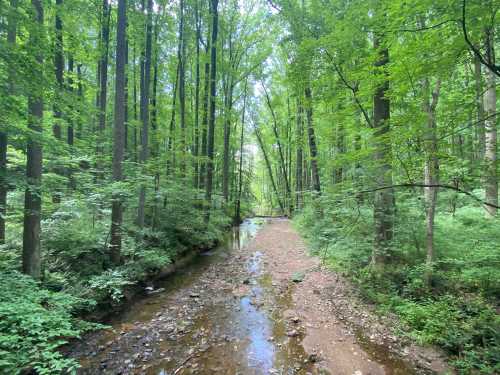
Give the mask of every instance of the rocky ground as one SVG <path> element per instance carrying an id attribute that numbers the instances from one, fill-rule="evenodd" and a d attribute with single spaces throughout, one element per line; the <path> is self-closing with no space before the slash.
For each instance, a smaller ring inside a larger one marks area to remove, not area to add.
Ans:
<path id="1" fill-rule="evenodd" d="M 443 373 L 447 370 L 443 358 L 433 350 L 421 348 L 397 337 L 389 328 L 394 325 L 393 316 L 382 319 L 374 314 L 372 308 L 359 300 L 351 286 L 339 276 L 323 268 L 316 258 L 308 256 L 304 243 L 287 220 L 273 219 L 263 226 L 254 238 L 241 247 L 238 239 L 233 238 L 221 250 L 206 254 L 198 264 L 188 268 L 149 291 L 150 296 L 135 303 L 124 313 L 112 320 L 112 328 L 88 335 L 70 349 L 70 355 L 82 363 L 81 374 L 313 374 L 326 373 L 344 375 L 382 374 Z"/>

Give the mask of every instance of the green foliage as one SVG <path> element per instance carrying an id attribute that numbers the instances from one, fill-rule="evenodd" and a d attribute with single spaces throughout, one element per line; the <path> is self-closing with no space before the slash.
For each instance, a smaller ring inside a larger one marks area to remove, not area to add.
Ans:
<path id="1" fill-rule="evenodd" d="M 370 266 L 372 244 L 371 211 L 363 205 L 349 210 L 350 202 L 338 198 L 334 201 L 323 197 L 328 203 L 320 218 L 311 207 L 306 208 L 295 218 L 295 223 L 308 240 L 316 254 L 321 255 L 327 263 L 359 284 L 362 295 L 378 304 L 380 311 L 391 311 L 397 314 L 404 325 L 406 333 L 420 343 L 439 345 L 452 356 L 452 363 L 460 373 L 466 374 L 476 371 L 486 374 L 493 374 L 499 372 L 500 344 L 500 318 L 494 307 L 498 304 L 500 273 L 500 255 L 498 237 L 498 220 L 485 219 L 483 209 L 470 206 L 459 206 L 453 214 L 439 214 L 436 219 L 435 247 L 436 261 L 433 266 L 431 284 L 427 282 L 427 268 L 424 263 L 425 257 L 423 250 L 425 228 L 414 223 L 422 221 L 422 211 L 417 202 L 410 197 L 400 200 L 398 221 L 395 230 L 391 266 L 375 273 Z M 449 203 L 445 198 L 443 204 Z"/>
<path id="2" fill-rule="evenodd" d="M 77 367 L 77 363 L 70 359 L 66 359 L 57 351 L 58 347 L 72 339 L 93 326 L 78 321 L 72 316 L 73 311 L 80 308 L 85 301 L 65 293 L 55 293 L 43 288 L 30 278 L 15 272 L 7 273 L 3 271 L 0 275 L 0 372 L 8 374 L 19 374 L 23 369 L 34 368 L 40 374 L 54 374 L 70 372 Z"/>

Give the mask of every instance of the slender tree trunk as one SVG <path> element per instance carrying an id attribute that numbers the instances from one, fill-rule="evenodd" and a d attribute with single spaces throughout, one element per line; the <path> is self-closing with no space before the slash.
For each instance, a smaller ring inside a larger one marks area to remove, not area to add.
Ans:
<path id="1" fill-rule="evenodd" d="M 180 67 L 177 63 L 176 76 L 173 89 L 172 104 L 172 108 L 171 119 L 169 129 L 169 136 L 167 146 L 167 153 L 170 155 L 167 155 L 167 176 L 170 176 L 175 168 L 175 152 L 176 154 L 175 145 L 175 132 L 176 122 L 175 124 L 176 116 L 176 105 L 177 91 L 179 79 L 179 71 Z"/>
<path id="2" fill-rule="evenodd" d="M 424 173 L 424 184 L 429 185 L 437 185 L 439 182 L 439 168 L 437 152 L 436 116 L 435 113 L 439 98 L 441 83 L 440 79 L 437 80 L 435 87 L 432 93 L 432 97 L 429 101 L 430 91 L 430 83 L 428 77 L 424 81 L 424 110 L 427 115 L 427 127 L 425 137 L 425 143 L 426 155 Z M 431 271 L 434 258 L 434 225 L 438 191 L 436 187 L 425 187 L 424 192 L 426 207 L 426 233 L 427 255 L 426 263 L 427 267 L 426 277 L 428 284 L 430 281 Z"/>
<path id="3" fill-rule="evenodd" d="M 310 153 L 310 165 L 312 176 L 312 185 L 314 190 L 317 195 L 321 194 L 321 187 L 318 166 L 318 155 L 315 134 L 313 124 L 312 94 L 309 86 L 305 87 L 306 110 L 307 124 L 308 138 Z"/>
<path id="4" fill-rule="evenodd" d="M 82 138 L 83 128 L 83 110 L 85 98 L 84 99 L 83 84 L 82 69 L 82 64 L 77 64 L 77 78 L 78 82 L 77 86 L 78 98 L 78 113 L 77 128 L 75 136 L 78 140 Z"/>
<path id="5" fill-rule="evenodd" d="M 295 182 L 296 202 L 296 206 L 299 211 L 302 207 L 303 199 L 303 172 L 302 168 L 303 162 L 303 111 L 302 104 L 299 97 L 297 99 L 297 107 L 296 130 L 296 165 Z"/>
<path id="6" fill-rule="evenodd" d="M 485 109 L 485 153 L 484 157 L 485 167 L 485 201 L 494 205 L 498 205 L 498 190 L 497 167 L 497 144 L 496 103 L 497 99 L 496 94 L 496 74 L 489 69 L 486 69 L 486 86 L 485 101 L 484 105 Z M 487 57 L 490 64 L 495 64 L 494 39 L 493 29 L 489 29 L 486 34 Z M 490 206 L 485 206 L 486 214 L 487 217 L 496 217 L 497 209 Z"/>
<path id="7" fill-rule="evenodd" d="M 134 121 L 135 119 L 133 130 L 133 159 L 136 163 L 138 159 L 138 154 L 137 150 L 138 146 L 137 127 L 138 114 L 137 105 L 137 77 L 136 70 L 137 72 L 136 55 L 136 48 L 134 42 L 133 47 L 133 99 Z"/>
<path id="8" fill-rule="evenodd" d="M 208 128 L 207 141 L 207 155 L 208 159 L 206 175 L 206 192 L 205 196 L 207 204 L 207 208 L 205 218 L 206 222 L 209 222 L 212 198 L 214 163 L 214 147 L 215 125 L 216 93 L 217 52 L 218 19 L 218 0 L 210 0 L 212 20 L 211 50 L 210 59 L 210 99 Z"/>
<path id="9" fill-rule="evenodd" d="M 208 34 L 207 39 L 206 45 L 205 56 L 206 60 L 204 70 L 204 87 L 203 108 L 202 131 L 202 141 L 201 153 L 202 159 L 200 171 L 200 180 L 199 189 L 206 188 L 206 167 L 207 147 L 208 125 L 208 112 L 210 76 L 210 63 L 208 59 L 210 48 L 210 39 Z"/>
<path id="10" fill-rule="evenodd" d="M 63 79 L 64 65 L 63 40 L 63 25 L 61 16 L 63 0 L 56 0 L 55 32 L 55 46 L 54 61 L 56 84 L 56 91 L 54 107 L 54 115 L 53 134 L 56 139 L 60 140 L 62 136 L 61 124 L 62 120 L 62 105 L 64 86 L 64 77 Z"/>
<path id="11" fill-rule="evenodd" d="M 152 39 L 152 24 L 153 2 L 152 0 L 148 0 L 147 5 L 146 44 L 145 42 L 144 69 L 141 91 L 141 99 L 140 106 L 142 127 L 141 136 L 141 143 L 140 162 L 144 168 L 149 156 L 149 93 L 150 87 L 151 65 Z M 137 223 L 140 228 L 144 228 L 145 218 L 146 184 L 141 184 L 140 189 L 137 219 Z"/>
<path id="12" fill-rule="evenodd" d="M 180 0 L 180 9 L 179 32 L 178 58 L 179 64 L 179 111 L 180 119 L 181 137 L 180 141 L 181 145 L 181 171 L 183 178 L 186 174 L 186 106 L 185 83 L 186 77 L 185 70 L 185 62 L 186 58 L 185 54 L 184 25 L 184 0 Z"/>
<path id="13" fill-rule="evenodd" d="M 128 77 L 129 55 L 129 45 L 127 35 L 125 38 L 125 81 L 124 93 L 125 97 L 124 100 L 124 159 L 127 159 L 129 156 L 129 87 L 128 89 L 129 83 Z M 116 92 L 115 97 L 116 99 Z M 116 87 L 116 81 L 115 84 Z"/>
<path id="14" fill-rule="evenodd" d="M 7 194 L 8 190 L 7 167 L 7 147 L 8 143 L 7 124 L 2 124 L 0 132 L 0 244 L 5 243 L 5 217 L 7 210 Z M 7 43 L 13 52 L 16 43 L 17 29 L 16 15 L 17 7 L 17 0 L 10 0 L 7 31 Z M 15 94 L 15 66 L 13 56 L 10 56 L 8 63 L 8 92 L 11 96 Z"/>
<path id="15" fill-rule="evenodd" d="M 225 117 L 224 121 L 223 158 L 223 174 L 222 183 L 223 197 L 225 202 L 227 203 L 229 199 L 229 182 L 230 152 L 231 122 L 231 116 L 233 100 L 233 88 L 232 77 L 228 77 L 229 81 L 227 85 L 227 91 L 225 95 Z"/>
<path id="16" fill-rule="evenodd" d="M 68 59 L 68 84 L 67 84 L 71 102 L 73 101 L 73 83 L 74 63 L 74 59 L 71 53 Z M 73 113 L 72 115 L 73 110 L 73 106 L 71 103 L 69 107 L 70 115 L 68 119 L 67 142 L 69 146 L 74 146 L 74 130 Z"/>
<path id="17" fill-rule="evenodd" d="M 127 0 L 118 0 L 117 34 L 115 88 L 115 118 L 113 136 L 114 140 L 113 147 L 113 160 L 112 165 L 114 182 L 120 182 L 123 178 L 122 163 L 124 158 L 125 146 L 125 102 L 126 98 L 125 94 L 126 82 L 126 49 L 127 7 Z M 110 258 L 114 265 L 120 264 L 121 260 L 121 247 L 123 214 L 122 199 L 119 193 L 113 196 L 112 206 L 111 223 Z"/>
<path id="18" fill-rule="evenodd" d="M 483 91 L 483 87 L 481 67 L 481 62 L 476 56 L 474 59 L 474 65 L 475 87 L 476 94 L 475 98 L 476 102 L 477 126 L 476 132 L 478 137 L 477 151 L 476 156 L 477 160 L 483 160 L 485 152 L 485 129 L 484 114 Z"/>
<path id="19" fill-rule="evenodd" d="M 193 183 L 195 188 L 199 188 L 199 159 L 198 161 L 199 153 L 199 116 L 200 82 L 200 50 L 201 28 L 199 9 L 199 0 L 196 0 L 195 5 L 195 22 L 196 30 L 195 37 L 196 55 L 195 78 L 195 97 L 194 120 L 194 139 L 193 143 L 194 175 L 194 179 Z"/>
<path id="20" fill-rule="evenodd" d="M 266 89 L 262 81 L 262 86 L 264 90 L 265 95 L 267 104 L 272 116 L 273 122 L 273 133 L 274 133 L 278 148 L 278 152 L 280 161 L 280 165 L 281 173 L 283 177 L 284 184 L 287 196 L 286 199 L 288 204 L 287 204 L 290 214 L 293 210 L 293 201 L 291 195 L 291 190 L 287 175 L 286 164 L 282 146 L 281 143 L 278 128 L 277 118 L 271 103 L 270 98 Z"/>
<path id="21" fill-rule="evenodd" d="M 241 126 L 240 141 L 239 164 L 239 169 L 238 174 L 239 178 L 238 185 L 238 191 L 237 195 L 236 202 L 235 216 L 234 223 L 238 225 L 241 223 L 241 201 L 243 181 L 243 162 L 244 140 L 245 116 L 246 109 L 247 95 L 247 86 L 248 80 L 246 80 L 245 83 L 243 103 L 242 116 Z"/>
<path id="22" fill-rule="evenodd" d="M 40 235 L 41 207 L 42 151 L 41 136 L 43 121 L 43 50 L 44 52 L 43 9 L 41 0 L 31 0 L 33 23 L 30 31 L 28 43 L 30 51 L 35 54 L 31 71 L 36 80 L 35 85 L 31 88 L 28 98 L 28 126 L 32 133 L 28 138 L 27 149 L 27 163 L 26 167 L 27 187 L 25 193 L 24 218 L 22 268 L 24 273 L 37 279 L 41 278 L 41 256 Z"/>
<path id="23" fill-rule="evenodd" d="M 266 151 L 264 142 L 260 133 L 260 132 L 256 126 L 255 129 L 255 134 L 260 148 L 264 157 L 264 159 L 268 172 L 269 178 L 271 182 L 272 188 L 275 194 L 279 204 L 281 212 L 283 213 L 285 212 L 285 208 L 283 203 L 273 175 L 272 166 Z"/>
<path id="24" fill-rule="evenodd" d="M 110 23 L 110 17 L 111 11 L 107 0 L 103 0 L 102 7 L 102 14 L 101 47 L 102 48 L 99 66 L 100 66 L 99 101 L 99 112 L 98 139 L 97 151 L 102 158 L 104 138 L 104 133 L 106 125 L 106 114 L 107 92 L 108 71 L 108 67 Z"/>
<path id="25" fill-rule="evenodd" d="M 374 116 L 373 120 L 374 132 L 374 143 L 375 151 L 374 158 L 377 170 L 374 177 L 377 186 L 392 186 L 392 180 L 391 151 L 390 132 L 390 100 L 386 95 L 389 88 L 389 82 L 386 78 L 375 90 L 373 101 L 374 109 Z M 382 268 L 383 266 L 390 257 L 390 243 L 393 237 L 394 203 L 394 193 L 393 189 L 386 189 L 375 192 L 374 198 L 374 222 L 375 236 L 374 247 L 372 257 L 372 264 L 377 268 Z M 389 63 L 389 54 L 387 48 L 382 48 L 379 52 L 379 57 L 375 65 L 378 69 L 383 68 Z M 374 42 L 374 47 L 378 52 L 380 45 L 380 41 L 377 36 Z"/>

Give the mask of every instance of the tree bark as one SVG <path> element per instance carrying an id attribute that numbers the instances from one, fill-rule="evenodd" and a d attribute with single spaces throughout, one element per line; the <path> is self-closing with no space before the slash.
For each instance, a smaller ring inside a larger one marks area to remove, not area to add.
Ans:
<path id="1" fill-rule="evenodd" d="M 62 106 L 64 86 L 64 76 L 63 78 L 64 66 L 63 41 L 63 25 L 61 16 L 63 0 L 56 0 L 55 32 L 54 62 L 56 83 L 56 91 L 54 107 L 54 115 L 53 134 L 56 139 L 60 140 L 62 136 L 61 124 L 62 118 Z"/>
<path id="2" fill-rule="evenodd" d="M 212 198 L 214 163 L 214 147 L 215 125 L 216 93 L 217 53 L 218 18 L 218 0 L 210 0 L 212 20 L 211 50 L 210 57 L 210 88 L 209 115 L 207 141 L 207 156 L 208 158 L 206 174 L 206 192 L 205 197 L 207 205 L 205 219 L 207 223 L 210 218 L 211 202 Z"/>
<path id="3" fill-rule="evenodd" d="M 484 157 L 485 167 L 485 201 L 494 205 L 498 205 L 498 190 L 497 167 L 497 140 L 496 117 L 496 74 L 489 69 L 486 69 L 486 84 L 485 101 L 484 105 L 485 109 L 485 153 Z M 488 62 L 495 65 L 494 40 L 493 28 L 486 31 L 486 46 Z M 496 217 L 497 209 L 491 206 L 485 206 L 486 213 L 486 217 Z"/>
<path id="4" fill-rule="evenodd" d="M 386 78 L 375 90 L 373 101 L 374 111 L 373 123 L 374 131 L 374 146 L 375 148 L 374 159 L 376 163 L 376 170 L 374 178 L 377 186 L 385 186 L 392 185 L 391 147 L 390 136 L 390 100 L 386 95 L 389 88 L 389 82 Z M 377 268 L 382 268 L 383 266 L 390 257 L 390 243 L 393 237 L 394 205 L 394 192 L 392 188 L 375 192 L 374 199 L 374 222 L 375 236 L 374 247 L 372 257 L 372 264 Z M 389 54 L 386 48 L 380 48 L 380 41 L 377 35 L 374 41 L 374 47 L 379 56 L 374 66 L 379 69 L 384 69 L 389 61 Z"/>
<path id="5" fill-rule="evenodd" d="M 241 125 L 240 142 L 239 169 L 238 174 L 239 178 L 238 183 L 238 190 L 237 194 L 236 203 L 235 216 L 234 223 L 238 225 L 241 223 L 241 200 L 243 181 L 243 162 L 244 140 L 245 116 L 246 109 L 247 95 L 247 86 L 248 80 L 246 80 L 245 83 L 243 103 L 242 116 Z"/>
<path id="6" fill-rule="evenodd" d="M 319 172 L 318 167 L 318 155 L 315 135 L 313 123 L 312 95 L 309 85 L 305 89 L 306 109 L 308 140 L 310 152 L 310 165 L 312 176 L 312 185 L 313 189 L 317 195 L 321 194 L 321 188 Z"/>
<path id="7" fill-rule="evenodd" d="M 485 152 L 485 131 L 484 114 L 483 91 L 483 83 L 482 78 L 481 63 L 476 56 L 474 59 L 474 66 L 475 88 L 476 94 L 475 98 L 476 102 L 477 126 L 476 130 L 478 141 L 476 146 L 477 150 L 476 158 L 483 161 Z"/>
<path id="8" fill-rule="evenodd" d="M 141 143 L 140 162 L 144 168 L 149 156 L 149 93 L 150 87 L 151 65 L 152 39 L 152 24 L 153 2 L 152 0 L 148 0 L 147 5 L 146 38 L 144 58 L 144 65 L 141 92 L 140 109 L 142 126 L 141 137 Z M 140 228 L 144 228 L 145 217 L 146 186 L 141 184 L 140 189 L 137 219 L 137 223 Z"/>
<path id="9" fill-rule="evenodd" d="M 267 104 L 272 116 L 273 122 L 273 133 L 274 133 L 278 148 L 278 152 L 280 160 L 280 167 L 283 178 L 284 183 L 287 196 L 286 199 L 288 204 L 287 204 L 290 214 L 293 210 L 293 201 L 291 195 L 291 190 L 287 174 L 287 169 L 279 134 L 278 127 L 277 118 L 273 108 L 271 104 L 270 98 L 266 89 L 262 81 L 262 86 L 264 90 L 265 95 Z M 318 179 L 318 187 L 319 185 L 319 177 Z M 313 138 L 315 137 L 313 133 Z M 313 144 L 315 141 L 313 140 Z M 314 133 L 313 129 L 312 132 Z"/>
<path id="10" fill-rule="evenodd" d="M 434 256 L 434 226 L 438 189 L 431 185 L 437 185 L 439 182 L 439 162 L 437 152 L 436 116 L 435 114 L 440 92 L 441 82 L 438 78 L 434 90 L 430 94 L 430 82 L 427 77 L 423 82 L 424 100 L 424 110 L 427 115 L 427 125 L 425 135 L 425 147 L 426 153 L 424 173 L 424 184 L 430 186 L 424 188 L 424 194 L 426 206 L 426 244 L 427 250 L 426 263 L 427 267 L 426 278 L 429 284 Z"/>
<path id="11" fill-rule="evenodd" d="M 283 203 L 281 199 L 281 197 L 273 176 L 272 166 L 266 151 L 264 142 L 260 133 L 260 132 L 256 126 L 255 129 L 255 134 L 260 148 L 264 157 L 265 164 L 268 171 L 269 178 L 271 182 L 272 188 L 275 194 L 279 204 L 281 212 L 283 213 L 285 212 L 285 208 Z"/>
<path id="12" fill-rule="evenodd" d="M 70 94 L 70 99 L 72 103 L 74 99 L 73 94 L 73 83 L 74 63 L 74 59 L 71 53 L 68 59 L 68 81 L 67 85 L 69 94 Z M 70 115 L 68 119 L 67 142 L 69 146 L 74 146 L 74 125 L 72 111 L 73 113 L 73 104 L 70 104 Z"/>
<path id="13" fill-rule="evenodd" d="M 184 28 L 184 0 L 180 0 L 179 40 L 178 51 L 179 75 L 179 109 L 180 121 L 181 137 L 180 141 L 181 145 L 181 160 L 180 167 L 183 178 L 186 173 L 186 104 L 185 85 L 186 77 L 185 68 L 186 52 L 184 36 L 185 31 Z"/>
<path id="14" fill-rule="evenodd" d="M 45 49 L 43 25 L 43 8 L 41 0 L 31 0 L 33 24 L 30 31 L 28 43 L 30 51 L 35 55 L 31 68 L 35 82 L 29 93 L 28 100 L 28 126 L 31 132 L 28 139 L 27 148 L 27 163 L 26 167 L 27 187 L 25 193 L 22 268 L 24 273 L 29 275 L 36 279 L 41 278 L 41 251 L 40 238 L 41 206 L 42 150 L 41 136 L 43 121 L 43 53 Z"/>
<path id="15" fill-rule="evenodd" d="M 200 169 L 200 176 L 199 189 L 206 188 L 206 167 L 207 163 L 206 161 L 207 153 L 208 119 L 208 105 L 209 101 L 210 79 L 210 63 L 208 59 L 210 48 L 210 40 L 209 35 L 207 35 L 206 47 L 205 52 L 205 58 L 206 60 L 204 68 L 204 85 L 203 108 L 202 131 L 201 149 L 201 153 L 202 159 Z M 208 34 L 210 33 L 210 28 L 208 28 Z"/>
<path id="16" fill-rule="evenodd" d="M 99 65 L 100 80 L 99 85 L 99 106 L 98 111 L 99 115 L 98 136 L 98 141 L 97 150 L 99 154 L 103 154 L 104 132 L 106 125 L 106 114 L 107 92 L 108 68 L 109 45 L 110 23 L 110 17 L 111 11 L 107 0 L 103 0 L 102 7 L 101 43 L 101 53 Z"/>
<path id="17" fill-rule="evenodd" d="M 119 182 L 123 180 L 122 162 L 124 158 L 125 144 L 125 102 L 126 98 L 125 94 L 126 80 L 126 52 L 127 4 L 127 0 L 118 0 L 117 34 L 115 88 L 115 116 L 113 136 L 114 140 L 113 147 L 113 160 L 112 165 L 114 182 Z M 111 262 L 115 265 L 121 264 L 121 249 L 122 231 L 123 211 L 121 193 L 116 193 L 113 197 L 112 205 L 111 224 L 110 255 Z"/>
<path id="18" fill-rule="evenodd" d="M 303 172 L 302 168 L 303 162 L 303 137 L 304 139 L 303 130 L 303 109 L 302 104 L 299 97 L 297 99 L 297 107 L 296 130 L 296 164 L 295 183 L 296 205 L 297 209 L 301 210 L 303 201 Z"/>
<path id="19" fill-rule="evenodd" d="M 7 194 L 8 190 L 7 169 L 7 151 L 8 139 L 7 124 L 2 124 L 0 132 L 0 244 L 5 243 L 5 216 L 7 212 Z M 13 52 L 16 43 L 17 31 L 16 13 L 17 7 L 17 0 L 10 0 L 7 30 L 7 43 Z M 13 56 L 11 56 L 8 62 L 8 92 L 11 96 L 15 94 L 15 65 L 13 60 Z"/>
<path id="20" fill-rule="evenodd" d="M 193 184 L 195 188 L 199 188 L 199 159 L 198 161 L 199 153 L 199 116 L 200 82 L 200 50 L 201 28 L 201 19 L 199 11 L 199 0 L 195 0 L 195 25 L 196 29 L 195 36 L 196 55 L 195 78 L 195 97 L 194 120 L 194 137 L 193 144 L 194 174 L 193 178 L 194 178 Z"/>

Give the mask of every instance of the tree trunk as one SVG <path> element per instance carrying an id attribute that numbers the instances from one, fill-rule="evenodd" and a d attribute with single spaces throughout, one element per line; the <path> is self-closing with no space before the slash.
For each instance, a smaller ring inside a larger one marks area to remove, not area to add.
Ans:
<path id="1" fill-rule="evenodd" d="M 62 136 L 61 124 L 62 118 L 62 107 L 64 84 L 64 80 L 63 76 L 64 68 L 63 39 L 63 26 L 61 16 L 63 0 L 56 0 L 55 32 L 54 62 L 56 83 L 56 91 L 54 107 L 54 115 L 53 134 L 56 139 L 60 140 Z"/>
<path id="2" fill-rule="evenodd" d="M 78 96 L 78 118 L 76 134 L 75 135 L 77 139 L 81 139 L 83 134 L 83 122 L 82 118 L 83 114 L 84 101 L 85 101 L 83 89 L 82 64 L 78 64 L 77 67 L 77 78 L 78 82 L 77 86 Z"/>
<path id="3" fill-rule="evenodd" d="M 99 88 L 100 86 L 99 95 L 99 112 L 98 141 L 97 150 L 101 157 L 103 152 L 104 134 L 106 123 L 106 114 L 107 92 L 108 68 L 109 42 L 110 26 L 110 17 L 111 11 L 107 0 L 103 0 L 102 7 L 101 43 L 101 53 L 99 65 L 100 79 Z"/>
<path id="4" fill-rule="evenodd" d="M 475 91 L 477 122 L 476 130 L 478 141 L 476 146 L 477 150 L 476 156 L 477 160 L 483 160 L 485 152 L 485 129 L 484 114 L 483 91 L 483 87 L 481 67 L 481 62 L 476 56 L 474 60 Z"/>
<path id="5" fill-rule="evenodd" d="M 373 101 L 374 111 L 373 124 L 374 130 L 374 144 L 375 150 L 374 159 L 376 163 L 376 170 L 374 178 L 376 186 L 392 186 L 392 177 L 390 132 L 390 100 L 386 95 L 389 88 L 389 82 L 386 78 L 375 90 Z M 372 257 L 372 264 L 377 268 L 382 268 L 385 263 L 389 259 L 390 243 L 393 237 L 394 203 L 394 193 L 393 189 L 386 189 L 375 192 L 374 197 L 374 222 L 375 236 L 374 247 Z M 379 55 L 379 57 L 375 65 L 378 69 L 383 68 L 389 63 L 389 54 L 387 48 L 382 48 L 379 52 L 380 41 L 377 36 L 374 42 L 374 47 Z"/>
<path id="6" fill-rule="evenodd" d="M 299 97 L 297 99 L 297 107 L 296 130 L 296 164 L 295 183 L 296 205 L 297 209 L 301 210 L 303 202 L 303 172 L 302 168 L 303 162 L 303 121 L 303 109 L 302 104 Z"/>
<path id="7" fill-rule="evenodd" d="M 183 178 L 186 174 L 186 106 L 185 83 L 186 79 L 185 68 L 185 62 L 186 58 L 185 53 L 184 26 L 184 0 L 180 0 L 180 9 L 179 32 L 178 58 L 179 64 L 179 109 L 180 121 L 181 137 L 180 141 L 181 145 L 181 159 L 180 168 Z"/>
<path id="8" fill-rule="evenodd" d="M 233 100 L 233 88 L 232 77 L 228 77 L 229 80 L 227 86 L 227 91 L 225 94 L 225 106 L 224 133 L 223 146 L 224 144 L 223 153 L 223 176 L 222 183 L 223 197 L 225 202 L 227 203 L 229 199 L 229 178 L 230 156 L 230 149 L 231 127 L 231 116 Z"/>
<path id="9" fill-rule="evenodd" d="M 119 182 L 123 180 L 122 163 L 124 158 L 125 144 L 125 102 L 126 98 L 125 94 L 126 80 L 126 52 L 127 4 L 127 0 L 118 0 L 118 7 L 117 32 L 115 91 L 115 116 L 113 138 L 114 138 L 113 149 L 113 160 L 112 165 L 114 182 Z M 112 205 L 111 224 L 110 255 L 111 262 L 115 265 L 120 264 L 121 258 L 121 249 L 122 229 L 123 211 L 121 193 L 113 195 Z"/>
<path id="10" fill-rule="evenodd" d="M 141 143 L 140 162 L 142 165 L 144 174 L 145 165 L 149 156 L 149 93 L 150 87 L 151 65 L 152 39 L 152 24 L 153 0 L 148 0 L 147 5 L 146 44 L 145 42 L 144 64 L 141 92 L 140 109 L 142 126 L 141 137 Z M 137 219 L 137 223 L 140 228 L 144 228 L 145 218 L 146 184 L 141 184 L 140 189 Z"/>
<path id="11" fill-rule="evenodd" d="M 43 121 L 43 84 L 42 80 L 43 66 L 44 37 L 43 24 L 43 8 L 41 0 L 31 0 L 33 23 L 30 30 L 28 43 L 30 51 L 35 54 L 31 71 L 36 80 L 35 86 L 31 88 L 28 98 L 28 126 L 32 133 L 28 138 L 27 149 L 27 163 L 26 167 L 27 187 L 25 193 L 22 265 L 23 272 L 37 279 L 41 278 L 41 252 L 40 237 L 41 205 L 42 151 L 41 136 Z"/>
<path id="12" fill-rule="evenodd" d="M 280 160 L 280 167 L 283 178 L 284 183 L 287 196 L 286 199 L 288 204 L 287 204 L 290 214 L 293 210 L 293 201 L 291 195 L 291 190 L 290 185 L 288 179 L 285 159 L 280 139 L 278 128 L 277 118 L 273 108 L 271 104 L 270 98 L 266 89 L 262 81 L 262 86 L 264 90 L 265 95 L 267 104 L 272 116 L 273 122 L 273 133 L 274 133 L 278 148 L 278 152 Z"/>
<path id="13" fill-rule="evenodd" d="M 169 134 L 167 146 L 167 153 L 170 155 L 167 155 L 167 176 L 170 176 L 172 173 L 172 171 L 175 167 L 175 136 L 176 104 L 177 92 L 179 77 L 179 64 L 177 64 L 176 72 L 176 76 L 173 89 L 172 102 L 172 108 L 171 119 L 169 129 Z"/>
<path id="14" fill-rule="evenodd" d="M 484 157 L 485 167 L 485 201 L 494 205 L 498 205 L 498 191 L 497 168 L 497 140 L 496 117 L 496 74 L 489 69 L 486 69 L 486 84 L 485 101 L 484 105 L 485 109 L 485 153 Z M 493 29 L 489 29 L 486 34 L 487 54 L 488 60 L 490 64 L 495 64 L 494 43 L 494 38 Z M 496 216 L 497 208 L 485 205 L 486 217 L 492 217 Z"/>
<path id="15" fill-rule="evenodd" d="M 0 244 L 5 243 L 5 217 L 6 213 L 8 185 L 7 174 L 7 147 L 8 143 L 7 124 L 2 124 L 2 127 L 0 131 Z M 16 23 L 17 0 L 10 0 L 7 31 L 7 42 L 12 52 L 13 51 L 16 43 L 17 21 Z M 8 92 L 11 96 L 15 94 L 15 66 L 12 55 L 8 62 Z"/>
<path id="16" fill-rule="evenodd" d="M 247 95 L 247 86 L 248 80 L 246 80 L 245 83 L 243 103 L 242 116 L 241 126 L 240 141 L 239 169 L 238 174 L 239 178 L 238 185 L 238 190 L 237 194 L 236 203 L 235 216 L 234 223 L 238 225 L 241 223 L 241 200 L 243 181 L 243 162 L 244 140 L 245 116 L 246 109 Z"/>
<path id="17" fill-rule="evenodd" d="M 207 39 L 205 52 L 205 56 L 206 60 L 204 70 L 204 86 L 203 109 L 202 129 L 201 152 L 202 160 L 200 168 L 200 178 L 199 189 L 206 188 L 206 167 L 207 163 L 206 161 L 207 153 L 208 119 L 208 112 L 210 76 L 210 63 L 207 58 L 209 54 L 210 48 L 210 39 L 208 34 Z"/>
<path id="18" fill-rule="evenodd" d="M 308 85 L 305 89 L 306 108 L 307 126 L 308 134 L 308 138 L 310 153 L 310 165 L 312 176 L 312 185 L 314 190 L 317 195 L 321 194 L 321 187 L 318 166 L 317 162 L 318 156 L 317 148 L 313 123 L 312 95 L 311 90 Z"/>
<path id="19" fill-rule="evenodd" d="M 71 102 L 74 100 L 73 93 L 73 83 L 74 63 L 74 59 L 71 53 L 68 59 L 68 82 L 67 84 Z M 73 146 L 74 142 L 74 131 L 73 116 L 72 114 L 73 110 L 73 106 L 71 103 L 70 108 L 70 115 L 68 119 L 67 142 L 69 146 Z"/>
<path id="20" fill-rule="evenodd" d="M 424 173 L 424 184 L 429 185 L 437 185 L 439 182 L 439 168 L 437 150 L 436 117 L 435 113 L 439 98 L 441 83 L 440 79 L 437 80 L 435 87 L 432 93 L 432 98 L 429 100 L 430 92 L 430 83 L 428 78 L 426 78 L 423 85 L 424 91 L 424 110 L 427 115 L 427 128 L 425 134 L 425 147 L 426 153 Z M 426 208 L 426 236 L 427 252 L 426 263 L 427 267 L 426 278 L 429 284 L 434 256 L 434 224 L 438 189 L 435 187 L 424 187 L 424 193 Z"/>
<path id="21" fill-rule="evenodd" d="M 194 175 L 194 179 L 193 184 L 195 188 L 199 188 L 199 159 L 198 161 L 199 153 L 199 113 L 200 79 L 200 49 L 201 27 L 201 20 L 199 12 L 199 2 L 200 1 L 196 0 L 195 5 L 195 22 L 196 30 L 195 37 L 196 55 L 195 78 L 195 97 L 194 120 L 194 138 L 193 143 Z"/>
<path id="22" fill-rule="evenodd" d="M 212 196 L 214 164 L 214 147 L 215 125 L 216 93 L 217 52 L 218 19 L 218 0 L 210 0 L 212 20 L 211 50 L 210 57 L 210 99 L 207 141 L 207 154 L 208 160 L 206 174 L 206 192 L 205 196 L 207 204 L 205 219 L 208 223 L 210 216 L 211 204 Z"/>
<path id="23" fill-rule="evenodd" d="M 275 194 L 279 204 L 281 212 L 283 213 L 285 212 L 285 208 L 283 203 L 281 199 L 281 197 L 273 176 L 272 166 L 268 157 L 262 137 L 257 127 L 255 127 L 255 134 L 260 148 L 264 157 L 264 159 L 268 172 L 269 178 L 271 182 L 272 188 Z"/>

